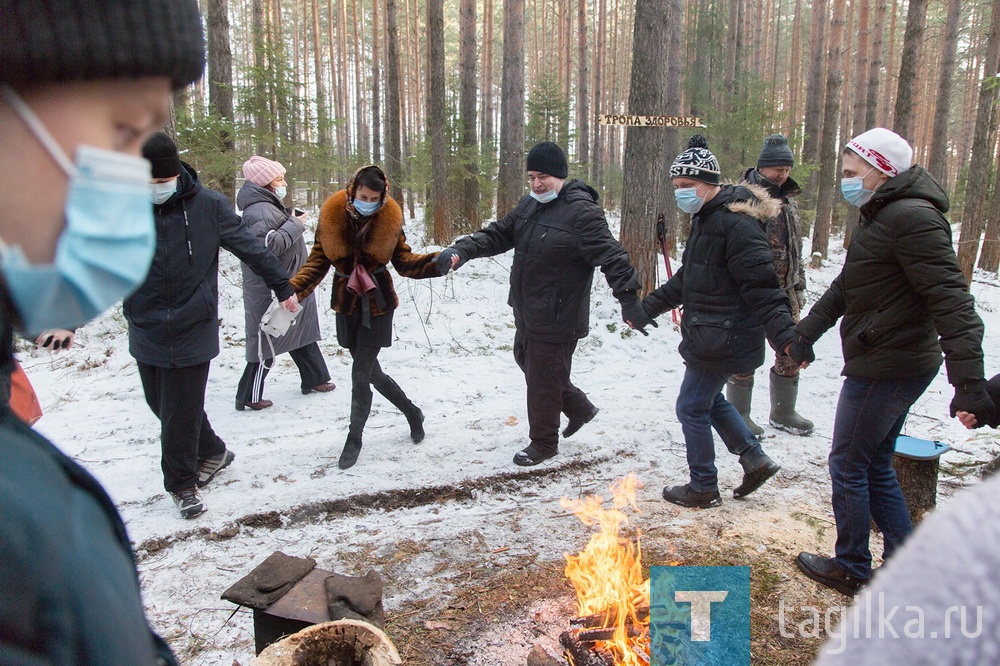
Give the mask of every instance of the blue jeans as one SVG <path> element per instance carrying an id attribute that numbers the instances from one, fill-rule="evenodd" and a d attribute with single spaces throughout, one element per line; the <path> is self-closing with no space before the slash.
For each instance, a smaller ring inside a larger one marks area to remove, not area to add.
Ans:
<path id="1" fill-rule="evenodd" d="M 884 536 L 884 556 L 889 557 L 913 530 L 907 506 L 893 468 L 894 446 L 910 408 L 936 376 L 936 372 L 904 379 L 878 380 L 848 377 L 844 381 L 837 408 L 829 464 L 832 487 L 832 502 L 837 530 L 835 553 L 838 566 L 854 578 L 867 579 L 871 574 L 871 553 L 869 549 L 870 521 L 874 520 Z"/>
<path id="2" fill-rule="evenodd" d="M 749 459 L 763 455 L 760 443 L 749 430 L 740 414 L 723 396 L 722 391 L 730 375 L 694 368 L 687 366 L 676 404 L 676 413 L 681 425 L 685 440 L 691 488 L 699 492 L 709 492 L 718 490 L 718 479 L 712 430 L 714 428 L 730 452 L 741 457 L 749 454 Z"/>

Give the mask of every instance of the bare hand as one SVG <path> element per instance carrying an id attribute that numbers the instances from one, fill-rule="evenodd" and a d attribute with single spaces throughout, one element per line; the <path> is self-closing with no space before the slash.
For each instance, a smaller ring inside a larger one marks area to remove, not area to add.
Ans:
<path id="1" fill-rule="evenodd" d="M 49 329 L 42 332 L 35 340 L 36 348 L 44 348 L 54 353 L 63 350 L 69 349 L 74 341 L 75 333 L 72 331 L 64 329 Z"/>
<path id="2" fill-rule="evenodd" d="M 978 423 L 975 415 L 971 413 L 963 411 L 956 412 L 956 416 L 961 423 L 968 429 L 974 429 Z"/>
<path id="3" fill-rule="evenodd" d="M 452 270 L 456 269 L 461 260 L 459 256 L 456 254 L 451 257 L 451 266 Z"/>
<path id="4" fill-rule="evenodd" d="M 281 303 L 282 307 L 289 312 L 294 313 L 299 309 L 299 304 L 297 295 L 293 295 L 286 300 Z"/>

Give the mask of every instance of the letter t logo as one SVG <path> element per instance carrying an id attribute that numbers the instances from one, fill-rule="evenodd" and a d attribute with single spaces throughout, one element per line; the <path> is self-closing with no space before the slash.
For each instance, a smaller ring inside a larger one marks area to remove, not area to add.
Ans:
<path id="1" fill-rule="evenodd" d="M 691 641 L 711 641 L 711 602 L 723 602 L 728 595 L 728 591 L 688 591 L 676 590 L 674 596 L 674 602 L 691 603 Z"/>

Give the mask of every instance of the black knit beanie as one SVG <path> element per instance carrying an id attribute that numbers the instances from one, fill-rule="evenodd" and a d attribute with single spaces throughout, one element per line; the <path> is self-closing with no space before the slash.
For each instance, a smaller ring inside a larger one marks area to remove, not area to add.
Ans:
<path id="1" fill-rule="evenodd" d="M 3 0 L 0 22 L 0 82 L 22 88 L 41 83 L 78 80 L 154 77 L 170 77 L 175 90 L 201 78 L 205 63 L 204 40 L 197 0 Z"/>
<path id="2" fill-rule="evenodd" d="M 161 132 L 157 132 L 148 139 L 142 150 L 143 157 L 150 162 L 152 169 L 151 177 L 155 179 L 179 176 L 181 172 L 181 164 L 176 144 L 169 136 Z"/>
<path id="3" fill-rule="evenodd" d="M 676 157 L 670 169 L 670 178 L 684 177 L 714 185 L 719 185 L 721 178 L 721 170 L 717 159 L 708 149 L 707 140 L 699 133 L 690 138 L 688 148 Z"/>
<path id="4" fill-rule="evenodd" d="M 563 151 L 556 143 L 545 141 L 534 146 L 527 155 L 526 166 L 526 171 L 535 171 L 552 176 L 556 178 L 565 179 L 568 175 L 568 161 Z"/>
<path id="5" fill-rule="evenodd" d="M 783 135 L 779 133 L 768 136 L 763 143 L 762 149 L 757 159 L 757 167 L 790 167 L 794 166 L 794 156 L 788 144 L 787 138 Z"/>

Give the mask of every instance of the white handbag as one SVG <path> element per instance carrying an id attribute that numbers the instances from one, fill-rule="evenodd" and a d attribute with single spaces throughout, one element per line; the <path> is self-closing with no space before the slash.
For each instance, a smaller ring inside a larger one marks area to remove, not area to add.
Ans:
<path id="1" fill-rule="evenodd" d="M 297 315 L 303 311 L 301 304 L 294 313 L 285 310 L 277 300 L 273 300 L 271 304 L 262 317 L 259 325 L 258 342 L 258 358 L 263 364 L 263 340 L 266 336 L 271 353 L 270 359 L 274 359 L 275 353 L 272 338 L 282 337 L 296 321 Z"/>

